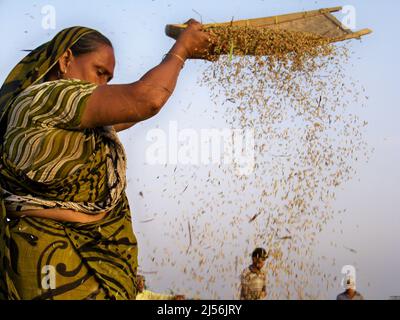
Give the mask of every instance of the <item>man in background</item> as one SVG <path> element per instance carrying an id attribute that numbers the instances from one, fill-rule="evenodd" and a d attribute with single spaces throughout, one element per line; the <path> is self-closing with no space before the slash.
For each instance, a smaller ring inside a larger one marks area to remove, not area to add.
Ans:
<path id="1" fill-rule="evenodd" d="M 243 271 L 241 275 L 241 287 L 240 300 L 263 300 L 266 296 L 266 273 L 263 269 L 266 260 L 268 255 L 265 249 L 261 248 L 256 248 L 252 254 L 252 264 Z"/>
<path id="2" fill-rule="evenodd" d="M 356 290 L 356 285 L 354 276 L 348 275 L 345 280 L 345 286 L 346 290 L 342 293 L 337 296 L 336 300 L 364 300 L 363 296 L 358 292 Z"/>

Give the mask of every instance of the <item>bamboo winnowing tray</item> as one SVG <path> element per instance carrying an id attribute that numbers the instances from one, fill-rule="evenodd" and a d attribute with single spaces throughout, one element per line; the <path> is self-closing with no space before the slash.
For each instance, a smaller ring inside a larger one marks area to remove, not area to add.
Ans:
<path id="1" fill-rule="evenodd" d="M 343 25 L 337 18 L 332 15 L 332 12 L 340 11 L 343 7 L 336 7 L 332 8 L 327 8 L 311 11 L 300 12 L 275 16 L 252 19 L 232 21 L 221 23 L 204 24 L 204 29 L 206 29 L 221 26 L 249 26 L 257 28 L 262 28 L 281 29 L 292 31 L 313 33 L 328 39 L 332 42 L 336 42 L 356 38 L 372 33 L 372 30 L 368 29 L 363 29 L 355 32 L 343 26 Z M 180 34 L 188 25 L 182 24 L 168 24 L 165 29 L 165 33 L 170 37 L 177 39 Z"/>

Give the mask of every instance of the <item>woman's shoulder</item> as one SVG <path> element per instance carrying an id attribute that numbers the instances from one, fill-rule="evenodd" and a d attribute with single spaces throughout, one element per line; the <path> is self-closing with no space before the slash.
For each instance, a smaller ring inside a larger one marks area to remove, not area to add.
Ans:
<path id="1" fill-rule="evenodd" d="M 48 127 L 56 127 L 62 129 L 75 129 L 79 127 L 80 121 L 88 98 L 98 85 L 91 83 L 75 79 L 62 79 L 60 80 L 48 81 L 36 84 L 30 86 L 20 93 L 18 97 L 14 100 L 9 117 L 9 123 L 11 126 L 23 123 L 25 127 L 28 123 Z"/>
<path id="2" fill-rule="evenodd" d="M 95 84 L 85 81 L 77 79 L 58 79 L 60 80 L 47 81 L 36 84 L 34 84 L 23 90 L 19 96 L 20 97 L 24 97 L 28 95 L 35 95 L 41 92 L 46 91 L 51 91 L 56 88 L 61 88 L 59 89 L 66 88 L 74 87 L 78 88 L 91 87 L 96 86 Z"/>
<path id="3" fill-rule="evenodd" d="M 28 96 L 35 96 L 38 94 L 42 94 L 46 92 L 50 93 L 55 92 L 59 92 L 64 89 L 71 89 L 71 87 L 78 89 L 87 89 L 95 87 L 96 85 L 92 83 L 85 81 L 77 79 L 62 79 L 58 80 L 47 81 L 31 85 L 19 94 L 18 99 L 25 98 Z M 54 90 L 58 88 L 59 90 Z"/>

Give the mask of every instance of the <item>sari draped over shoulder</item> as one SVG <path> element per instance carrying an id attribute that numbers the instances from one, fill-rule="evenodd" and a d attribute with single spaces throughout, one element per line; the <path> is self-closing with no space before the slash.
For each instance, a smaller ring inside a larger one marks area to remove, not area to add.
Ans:
<path id="1" fill-rule="evenodd" d="M 80 130 L 79 125 L 87 100 L 97 85 L 78 80 L 60 80 L 45 82 L 39 82 L 63 52 L 91 29 L 79 27 L 62 30 L 52 41 L 34 50 L 15 67 L 0 90 L 0 155 L 0 299 L 136 299 L 137 242 L 133 232 L 129 204 L 125 193 L 126 185 L 126 158 L 124 149 L 113 127 L 104 127 Z M 7 210 L 18 211 L 49 208 L 70 209 L 90 215 L 106 213 L 104 219 L 89 223 L 64 222 L 29 216 L 11 218 L 7 216 Z"/>

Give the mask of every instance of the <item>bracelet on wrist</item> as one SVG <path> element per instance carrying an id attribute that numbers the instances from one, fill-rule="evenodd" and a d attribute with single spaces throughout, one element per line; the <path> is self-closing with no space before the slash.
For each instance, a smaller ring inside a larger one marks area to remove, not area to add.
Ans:
<path id="1" fill-rule="evenodd" d="M 179 55 L 174 53 L 166 53 L 163 57 L 162 61 L 163 60 L 167 57 L 166 56 L 170 55 L 175 57 L 181 61 L 182 63 L 182 68 L 183 68 L 185 64 L 185 60 Z"/>

